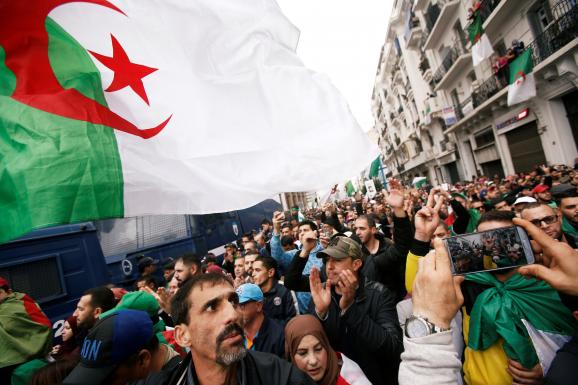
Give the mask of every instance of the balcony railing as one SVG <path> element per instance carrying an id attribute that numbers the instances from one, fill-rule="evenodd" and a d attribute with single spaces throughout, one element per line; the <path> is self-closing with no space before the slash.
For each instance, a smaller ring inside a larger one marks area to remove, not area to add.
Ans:
<path id="1" fill-rule="evenodd" d="M 435 86 L 439 84 L 445 75 L 450 69 L 457 60 L 459 56 L 463 54 L 463 50 L 461 46 L 454 44 L 450 49 L 442 61 L 442 63 L 436 71 L 433 76 L 432 80 Z"/>
<path id="2" fill-rule="evenodd" d="M 481 18 L 482 23 L 489 17 L 494 10 L 499 4 L 501 0 L 481 0 L 481 3 L 478 12 Z M 470 25 L 468 25 L 465 30 L 467 31 Z M 474 21 L 473 17 L 472 19 L 472 23 Z"/>
<path id="3" fill-rule="evenodd" d="M 551 24 L 525 48 L 533 48 L 533 61 L 535 66 L 553 54 L 578 36 L 578 3 L 572 0 L 559 0 L 553 8 L 553 14 L 559 16 Z"/>

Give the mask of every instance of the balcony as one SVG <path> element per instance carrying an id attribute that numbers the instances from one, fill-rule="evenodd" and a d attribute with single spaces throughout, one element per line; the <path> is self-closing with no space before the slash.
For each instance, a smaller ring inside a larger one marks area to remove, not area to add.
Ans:
<path id="1" fill-rule="evenodd" d="M 457 10 L 460 5 L 460 0 L 452 0 L 446 2 L 442 7 L 438 17 L 436 17 L 430 29 L 428 25 L 428 27 L 430 32 L 424 47 L 425 50 L 429 50 L 434 48 L 434 45 L 438 43 L 445 30 L 450 27 L 450 21 L 454 16 Z"/>
<path id="2" fill-rule="evenodd" d="M 406 47 L 410 49 L 418 49 L 422 37 L 424 32 L 418 19 L 414 17 L 409 20 L 409 24 L 408 26 L 409 30 L 409 34 L 406 40 Z"/>
<path id="3" fill-rule="evenodd" d="M 464 50 L 459 43 L 455 43 L 450 49 L 444 58 L 440 66 L 434 74 L 432 79 L 434 86 L 434 90 L 446 89 L 448 87 L 455 81 L 457 77 L 465 73 L 467 69 L 472 67 L 471 53 Z"/>
<path id="4" fill-rule="evenodd" d="M 529 49 L 532 48 L 533 52 L 533 57 L 534 67 L 552 55 L 574 39 L 578 37 L 578 3 L 572 5 L 573 0 L 563 0 L 557 2 L 552 10 L 553 14 L 557 16 L 556 20 L 552 23 L 525 48 Z"/>

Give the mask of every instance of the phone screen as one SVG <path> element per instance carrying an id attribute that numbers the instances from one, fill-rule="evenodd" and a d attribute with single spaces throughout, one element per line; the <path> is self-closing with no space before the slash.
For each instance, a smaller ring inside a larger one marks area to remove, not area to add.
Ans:
<path id="1" fill-rule="evenodd" d="M 459 275 L 477 272 L 505 269 L 533 263 L 535 260 L 527 234 L 521 227 L 511 226 L 477 233 L 467 234 L 451 237 L 444 240 L 450 256 L 453 273 Z"/>

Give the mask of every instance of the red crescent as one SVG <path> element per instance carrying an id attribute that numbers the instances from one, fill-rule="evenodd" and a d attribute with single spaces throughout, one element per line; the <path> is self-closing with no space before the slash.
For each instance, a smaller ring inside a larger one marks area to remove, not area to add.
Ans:
<path id="1" fill-rule="evenodd" d="M 48 35 L 44 27 L 46 18 L 51 11 L 60 5 L 76 2 L 95 4 L 105 7 L 125 15 L 120 9 L 106 0 L 9 0 L 0 2 L 0 44 L 5 52 L 5 65 L 16 75 L 16 88 L 11 97 L 16 100 L 34 108 L 68 118 L 104 125 L 120 131 L 147 139 L 157 135 L 168 123 L 172 115 L 156 127 L 141 130 L 135 125 L 93 100 L 72 89 L 64 89 L 58 81 L 50 65 L 48 53 Z"/>

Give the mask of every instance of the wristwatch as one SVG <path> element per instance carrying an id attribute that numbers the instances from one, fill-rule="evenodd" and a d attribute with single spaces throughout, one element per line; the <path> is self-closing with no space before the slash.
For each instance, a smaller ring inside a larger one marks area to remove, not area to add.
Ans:
<path id="1" fill-rule="evenodd" d="M 411 338 L 418 338 L 427 336 L 432 334 L 447 331 L 451 328 L 443 328 L 439 327 L 432 323 L 426 318 L 421 316 L 411 315 L 407 320 L 405 324 L 405 333 L 406 337 Z"/>

